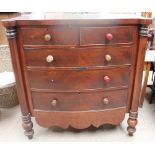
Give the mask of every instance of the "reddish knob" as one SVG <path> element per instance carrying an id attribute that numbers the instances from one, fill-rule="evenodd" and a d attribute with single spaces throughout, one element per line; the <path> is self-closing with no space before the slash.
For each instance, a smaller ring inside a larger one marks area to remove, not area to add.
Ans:
<path id="1" fill-rule="evenodd" d="M 111 79 L 107 76 L 104 76 L 104 80 L 107 84 L 110 80 Z"/>
<path id="2" fill-rule="evenodd" d="M 107 40 L 111 41 L 113 39 L 113 35 L 110 33 L 106 34 L 106 36 Z"/>

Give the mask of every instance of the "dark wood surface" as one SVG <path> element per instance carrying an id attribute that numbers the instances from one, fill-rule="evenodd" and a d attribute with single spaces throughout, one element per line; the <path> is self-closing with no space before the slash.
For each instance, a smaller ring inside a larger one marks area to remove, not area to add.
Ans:
<path id="1" fill-rule="evenodd" d="M 77 90 L 81 90 L 88 89 L 86 90 L 93 89 L 106 88 L 115 87 L 128 86 L 130 75 L 130 69 L 127 67 L 121 67 L 123 68 L 101 69 L 96 69 L 98 70 L 90 69 L 82 70 L 81 72 L 80 68 L 79 68 L 72 70 L 44 70 L 28 71 L 28 76 L 31 88 L 46 89 L 52 89 L 62 91 L 66 90 L 70 90 L 74 91 Z M 103 78 L 107 75 L 110 79 L 111 80 L 107 81 Z M 114 73 L 118 73 L 119 74 L 114 74 Z"/>
<path id="2" fill-rule="evenodd" d="M 124 107 L 126 106 L 127 96 L 127 89 L 123 90 L 103 91 L 88 92 L 74 93 L 69 93 L 65 92 L 61 93 L 42 93 L 34 92 L 32 93 L 33 99 L 34 109 L 38 110 L 53 111 L 80 111 L 97 110 L 114 109 L 112 108 Z M 52 105 L 52 101 L 54 100 L 58 100 L 56 101 L 56 105 Z M 108 103 L 104 103 L 104 99 L 107 98 L 109 102 Z"/>
<path id="3" fill-rule="evenodd" d="M 67 48 L 69 49 L 63 48 L 60 49 L 56 48 L 52 49 L 48 48 L 44 49 L 37 49 L 37 47 L 32 49 L 25 49 L 25 57 L 26 65 L 29 67 L 75 67 L 86 66 L 90 67 L 97 66 L 114 66 L 131 65 L 132 63 L 132 52 L 133 50 L 131 46 L 125 46 L 119 47 L 115 46 L 117 47 L 112 47 L 92 48 L 89 47 L 85 48 Z M 52 63 L 48 63 L 46 62 L 46 58 L 48 55 L 52 55 L 54 57 L 54 61 Z M 106 55 L 110 55 L 111 57 L 111 61 L 107 61 L 105 57 Z"/>
<path id="4" fill-rule="evenodd" d="M 130 112 L 128 121 L 128 125 L 129 125 L 127 129 L 131 137 L 136 130 L 135 125 L 136 127 L 138 120 L 137 122 L 138 112 L 138 107 L 140 98 L 141 86 L 142 82 L 142 78 L 144 63 L 145 53 L 146 51 L 148 31 L 147 30 L 147 26 L 142 25 L 140 28 L 139 34 L 139 38 L 138 42 L 139 44 L 137 55 L 137 63 L 136 68 L 135 79 L 134 84 L 135 82 L 133 89 L 133 97 Z"/>
<path id="5" fill-rule="evenodd" d="M 121 19 L 105 19 L 101 16 L 92 16 L 74 19 L 72 15 L 68 19 L 65 14 L 64 18 L 51 16 L 41 19 L 35 19 L 31 17 L 21 17 L 10 20 L 3 21 L 4 26 L 7 28 L 7 35 L 9 40 L 12 58 L 17 84 L 17 89 L 23 117 L 23 126 L 25 131 L 25 135 L 32 139 L 33 133 L 31 115 L 35 117 L 36 121 L 42 126 L 48 127 L 55 126 L 59 126 L 63 128 L 70 126 L 80 129 L 88 127 L 91 125 L 98 127 L 106 123 L 118 125 L 124 118 L 126 112 L 129 112 L 128 127 L 129 135 L 133 135 L 137 123 L 138 107 L 143 64 L 147 39 L 147 26 L 152 21 L 148 19 L 131 18 Z"/>
<path id="6" fill-rule="evenodd" d="M 37 123 L 41 126 L 45 127 L 60 126 L 65 129 L 66 129 L 71 126 L 72 127 L 78 129 L 84 129 L 90 127 L 91 125 L 95 127 L 100 127 L 102 123 L 103 124 L 108 124 L 117 125 L 121 123 L 125 117 L 126 109 L 125 107 L 121 107 L 119 108 L 115 108 L 108 110 L 101 110 L 85 111 L 81 111 L 71 112 L 73 111 L 67 112 L 63 112 L 55 111 L 51 112 L 36 110 L 34 110 L 34 115 L 35 113 Z M 63 117 L 63 122 L 62 120 Z"/>
<path id="7" fill-rule="evenodd" d="M 106 44 L 110 45 L 117 44 L 129 44 L 133 43 L 133 39 L 134 29 L 136 27 L 126 26 L 127 27 L 121 26 L 115 26 L 111 27 L 84 27 L 80 28 L 80 45 L 102 45 Z M 110 35 L 111 33 L 112 37 L 110 41 L 108 38 L 108 33 Z M 130 32 L 129 30 L 130 28 Z"/>
<path id="8" fill-rule="evenodd" d="M 79 43 L 79 39 L 78 28 L 74 26 L 75 27 L 69 26 L 63 26 L 59 27 L 52 27 L 46 28 L 42 27 L 40 28 L 36 27 L 30 28 L 23 28 L 21 29 L 23 37 L 23 44 L 26 45 L 50 45 L 48 44 L 55 45 L 78 45 Z M 48 41 L 46 41 L 44 37 L 45 37 L 46 34 L 50 34 L 51 35 L 51 39 Z"/>

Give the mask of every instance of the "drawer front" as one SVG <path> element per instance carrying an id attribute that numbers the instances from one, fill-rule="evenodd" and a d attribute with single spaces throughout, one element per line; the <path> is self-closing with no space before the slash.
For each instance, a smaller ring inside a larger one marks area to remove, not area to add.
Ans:
<path id="1" fill-rule="evenodd" d="M 36 109 L 48 111 L 77 111 L 96 110 L 100 110 L 116 108 L 126 106 L 127 98 L 127 92 L 129 92 L 125 89 L 125 90 L 108 91 L 98 92 L 94 92 L 88 93 L 90 92 L 84 93 L 46 93 L 32 92 L 32 98 L 34 109 Z"/>
<path id="2" fill-rule="evenodd" d="M 77 28 L 75 27 L 63 27 L 59 26 L 59 27 L 35 28 L 22 28 L 23 42 L 24 45 L 78 45 L 79 43 L 79 32 Z"/>
<path id="3" fill-rule="evenodd" d="M 26 64 L 27 66 L 40 67 L 74 67 L 78 66 L 79 62 L 78 61 L 78 51 L 73 49 L 35 49 L 31 50 L 25 50 L 25 56 Z"/>
<path id="4" fill-rule="evenodd" d="M 72 90 L 70 89 L 77 90 L 79 88 L 78 83 L 78 78 L 77 71 L 63 70 L 44 70 L 40 71 L 30 71 L 28 72 L 29 76 L 30 87 L 32 88 L 43 89 L 66 90 Z"/>
<path id="5" fill-rule="evenodd" d="M 130 69 L 127 67 L 122 67 L 124 68 L 107 69 L 89 70 L 51 70 L 33 71 L 29 71 L 29 75 L 30 87 L 32 88 L 45 89 L 64 90 L 78 90 L 91 89 L 106 88 L 115 87 L 128 86 L 130 75 Z"/>
<path id="6" fill-rule="evenodd" d="M 135 27 L 127 26 L 123 27 L 119 26 L 114 26 L 116 27 L 84 27 L 80 29 L 80 45 L 96 45 L 113 44 L 118 44 L 133 43 L 134 37 Z"/>
<path id="7" fill-rule="evenodd" d="M 103 48 L 89 48 L 80 50 L 80 65 L 83 66 L 110 66 L 127 65 L 125 64 L 129 65 L 132 64 L 132 50 L 134 50 L 130 47 L 105 47 Z"/>
<path id="8" fill-rule="evenodd" d="M 104 48 L 85 48 L 65 49 L 41 49 L 25 50 L 25 54 L 26 64 L 28 66 L 47 67 L 68 67 L 87 66 L 107 66 L 131 64 L 132 62 L 132 50 L 134 50 L 130 47 L 106 47 Z M 48 61 L 48 58 L 52 59 Z"/>

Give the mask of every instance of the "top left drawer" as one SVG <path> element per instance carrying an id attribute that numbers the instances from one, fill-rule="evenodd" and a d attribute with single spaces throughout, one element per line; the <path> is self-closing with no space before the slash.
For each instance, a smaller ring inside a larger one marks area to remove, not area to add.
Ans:
<path id="1" fill-rule="evenodd" d="M 63 45 L 74 46 L 79 44 L 79 37 L 78 28 L 76 27 L 50 27 L 44 28 L 45 27 L 41 28 L 23 28 L 21 29 L 22 33 L 23 43 L 25 45 Z"/>

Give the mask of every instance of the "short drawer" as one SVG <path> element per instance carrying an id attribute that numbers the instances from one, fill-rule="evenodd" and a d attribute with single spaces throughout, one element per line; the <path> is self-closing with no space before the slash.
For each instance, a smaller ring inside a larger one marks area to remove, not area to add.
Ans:
<path id="1" fill-rule="evenodd" d="M 84 27 L 80 29 L 80 45 L 101 45 L 110 44 L 108 45 L 115 44 L 124 44 L 133 43 L 134 39 L 135 27 L 129 26 L 124 26 L 126 27 L 120 26 L 116 26 L 112 27 Z"/>
<path id="2" fill-rule="evenodd" d="M 21 29 L 23 37 L 23 44 L 26 45 L 78 45 L 79 43 L 79 32 L 77 28 L 75 27 L 67 27 L 60 26 L 56 27 L 52 26 L 54 27 L 50 27 L 44 28 L 45 27 L 39 28 L 23 28 Z"/>
<path id="3" fill-rule="evenodd" d="M 69 67 L 88 66 L 111 66 L 124 65 L 128 64 L 128 65 L 132 64 L 132 55 L 133 49 L 130 47 L 106 47 L 102 48 L 85 48 L 65 49 L 29 49 L 25 50 L 25 55 L 26 65 L 30 67 L 32 66 L 35 67 Z"/>
<path id="4" fill-rule="evenodd" d="M 49 89 L 62 91 L 71 90 L 80 90 L 91 89 L 95 89 L 117 87 L 128 86 L 129 81 L 130 77 L 130 69 L 127 67 L 124 67 L 120 68 L 106 69 L 88 70 L 81 70 L 81 68 L 77 68 L 76 70 L 47 70 L 33 71 L 29 71 L 28 74 L 30 86 L 31 88 L 44 89 Z"/>
<path id="5" fill-rule="evenodd" d="M 125 89 L 126 90 L 107 91 L 98 92 L 74 93 L 46 93 L 32 92 L 32 100 L 34 108 L 35 109 L 43 110 L 48 111 L 80 111 L 95 110 L 114 109 L 112 108 L 124 107 L 126 106 L 127 98 L 127 92 L 129 92 Z"/>

